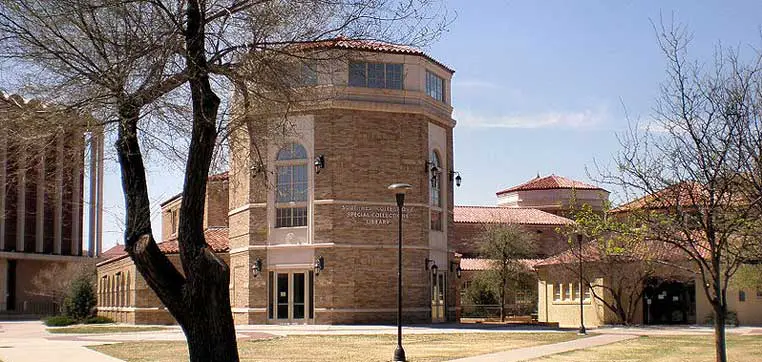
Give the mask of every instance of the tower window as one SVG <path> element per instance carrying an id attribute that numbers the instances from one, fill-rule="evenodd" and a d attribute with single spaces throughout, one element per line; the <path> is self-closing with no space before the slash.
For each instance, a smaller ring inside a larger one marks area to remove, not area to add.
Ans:
<path id="1" fill-rule="evenodd" d="M 381 88 L 392 89 L 402 89 L 403 74 L 402 76 L 403 65 L 395 63 L 373 63 L 352 61 L 349 65 L 349 86 L 356 87 Z"/>
<path id="2" fill-rule="evenodd" d="M 307 225 L 308 172 L 307 152 L 304 147 L 296 143 L 292 143 L 280 149 L 276 158 L 276 227 L 294 227 Z"/>

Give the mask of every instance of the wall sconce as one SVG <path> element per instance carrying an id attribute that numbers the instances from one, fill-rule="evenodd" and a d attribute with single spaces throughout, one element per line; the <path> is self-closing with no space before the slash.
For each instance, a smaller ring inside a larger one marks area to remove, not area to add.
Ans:
<path id="1" fill-rule="evenodd" d="M 317 277 L 324 268 L 325 267 L 324 258 L 323 256 L 320 256 L 316 258 L 314 264 L 314 272 Z"/>
<path id="2" fill-rule="evenodd" d="M 255 161 L 253 165 L 250 168 L 251 174 L 252 172 L 252 177 L 256 177 L 258 174 L 263 172 L 265 167 L 261 161 Z"/>
<path id="3" fill-rule="evenodd" d="M 430 161 L 426 161 L 425 166 L 425 171 L 423 172 L 430 173 L 431 175 L 431 180 L 430 178 L 431 185 L 432 187 L 436 187 L 438 183 L 438 179 L 439 175 L 441 172 L 440 168 L 434 163 Z"/>
<path id="4" fill-rule="evenodd" d="M 426 258 L 425 261 L 425 269 L 427 270 L 431 269 L 433 275 L 436 275 L 438 270 L 438 267 L 433 259 Z M 432 264 L 431 265 L 431 266 L 428 265 Z"/>
<path id="5" fill-rule="evenodd" d="M 323 154 L 316 156 L 314 162 L 315 173 L 319 175 L 320 170 L 324 168 L 325 168 L 325 158 Z"/>
<path id="6" fill-rule="evenodd" d="M 453 178 L 457 187 L 460 187 L 462 179 L 460 173 L 457 171 L 451 170 L 450 173 L 450 178 L 452 182 Z"/>
<path id="7" fill-rule="evenodd" d="M 252 272 L 254 277 L 257 277 L 260 273 L 262 270 L 262 260 L 259 258 L 257 258 L 252 267 Z"/>
<path id="8" fill-rule="evenodd" d="M 460 279 L 462 275 L 462 269 L 459 263 L 454 261 L 450 261 L 449 267 L 450 265 L 450 272 L 455 272 L 458 279 Z"/>

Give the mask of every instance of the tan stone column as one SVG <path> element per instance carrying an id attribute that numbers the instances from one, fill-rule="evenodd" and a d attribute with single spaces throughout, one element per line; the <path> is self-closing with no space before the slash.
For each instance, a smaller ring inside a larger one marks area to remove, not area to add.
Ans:
<path id="1" fill-rule="evenodd" d="M 72 160 L 73 165 L 72 170 L 72 185 L 73 192 L 71 210 L 72 208 L 72 218 L 71 223 L 72 227 L 71 234 L 71 255 L 79 255 L 82 243 L 80 228 L 81 227 L 80 223 L 81 211 L 80 206 L 83 197 L 81 187 L 83 161 L 77 157 Z M 72 146 L 74 148 L 83 147 L 81 138 L 77 138 Z M 73 154 L 78 154 L 77 152 L 73 152 Z"/>
<path id="2" fill-rule="evenodd" d="M 89 191 L 88 220 L 89 224 L 88 231 L 88 255 L 92 257 L 96 256 L 96 245 L 97 205 L 97 178 L 98 174 L 97 167 L 98 162 L 97 161 L 98 138 L 96 132 L 92 131 L 91 130 L 89 140 L 90 151 L 89 170 Z"/>
<path id="3" fill-rule="evenodd" d="M 26 211 L 25 204 L 26 199 L 25 195 L 26 189 L 26 145 L 23 145 L 23 140 L 18 149 L 18 158 L 16 170 L 18 183 L 17 188 L 16 238 L 16 251 L 23 252 L 25 247 L 24 243 L 25 231 L 25 216 Z"/>
<path id="4" fill-rule="evenodd" d="M 45 187 L 45 149 L 40 150 L 39 161 L 37 165 L 36 196 L 35 229 L 36 242 L 35 247 L 36 252 L 41 253 L 44 251 L 44 221 Z"/>
<path id="5" fill-rule="evenodd" d="M 62 236 L 63 232 L 62 228 L 63 208 L 63 173 L 64 165 L 63 161 L 64 155 L 64 135 L 62 131 L 57 135 L 56 144 L 56 162 L 55 185 L 55 200 L 53 221 L 54 247 L 53 254 L 62 254 Z"/>
<path id="6" fill-rule="evenodd" d="M 0 250 L 5 250 L 6 241 L 5 237 L 6 223 L 6 219 L 5 215 L 6 211 L 6 186 L 7 178 L 6 174 L 7 166 L 7 137 L 6 130 L 2 129 L 0 132 Z M 0 298 L 4 296 L 4 294 L 0 294 Z"/>

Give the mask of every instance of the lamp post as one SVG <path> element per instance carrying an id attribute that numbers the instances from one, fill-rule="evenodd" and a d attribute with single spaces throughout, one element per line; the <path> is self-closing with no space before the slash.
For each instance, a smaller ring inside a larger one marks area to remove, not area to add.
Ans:
<path id="1" fill-rule="evenodd" d="M 580 302 L 579 306 L 580 318 L 580 326 L 578 334 L 582 335 L 586 335 L 586 330 L 584 324 L 584 308 L 583 304 L 584 296 L 583 288 L 582 259 L 582 235 L 578 234 L 577 236 L 579 256 L 579 296 Z"/>
<path id="2" fill-rule="evenodd" d="M 405 193 L 413 187 L 409 184 L 401 183 L 396 183 L 388 186 L 388 189 L 392 191 L 395 195 L 398 208 L 398 272 L 397 295 L 397 347 L 394 353 L 393 361 L 398 362 L 402 362 L 406 361 L 405 352 L 402 346 L 402 210 L 404 203 Z"/>

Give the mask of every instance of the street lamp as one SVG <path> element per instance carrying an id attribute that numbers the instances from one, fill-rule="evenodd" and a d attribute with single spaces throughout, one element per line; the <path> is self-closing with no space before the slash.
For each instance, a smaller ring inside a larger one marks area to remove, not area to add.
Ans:
<path id="1" fill-rule="evenodd" d="M 397 347 L 394 353 L 393 361 L 398 362 L 402 362 L 406 361 L 405 353 L 402 344 L 402 211 L 404 203 L 405 193 L 413 187 L 409 184 L 401 183 L 396 183 L 388 186 L 387 188 L 395 194 L 398 211 L 398 272 L 397 295 Z"/>
<path id="2" fill-rule="evenodd" d="M 578 248 L 579 254 L 579 298 L 580 326 L 578 334 L 582 335 L 586 335 L 586 330 L 584 324 L 584 313 L 583 306 L 584 294 L 583 290 L 582 257 L 582 235 L 578 233 L 577 238 L 579 249 Z"/>

